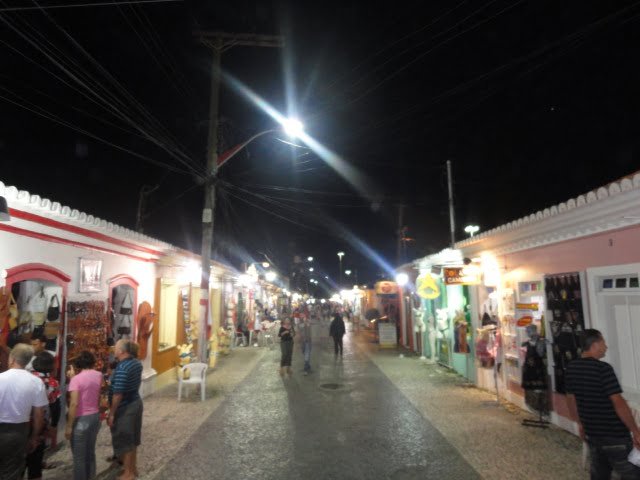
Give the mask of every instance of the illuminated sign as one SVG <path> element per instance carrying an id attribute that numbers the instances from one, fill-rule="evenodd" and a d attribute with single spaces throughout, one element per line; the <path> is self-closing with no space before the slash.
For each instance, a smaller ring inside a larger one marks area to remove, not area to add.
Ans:
<path id="1" fill-rule="evenodd" d="M 416 280 L 416 291 L 418 295 L 422 298 L 431 300 L 435 299 L 439 297 L 441 293 L 439 288 L 434 277 L 428 273 L 420 276 Z"/>
<path id="2" fill-rule="evenodd" d="M 397 294 L 398 290 L 397 284 L 395 282 L 385 281 L 376 282 L 375 289 L 376 294 L 381 295 L 393 295 Z"/>
<path id="3" fill-rule="evenodd" d="M 477 267 L 468 266 L 466 267 L 448 267 L 443 269 L 443 274 L 445 285 L 476 285 L 480 284 L 480 273 Z"/>

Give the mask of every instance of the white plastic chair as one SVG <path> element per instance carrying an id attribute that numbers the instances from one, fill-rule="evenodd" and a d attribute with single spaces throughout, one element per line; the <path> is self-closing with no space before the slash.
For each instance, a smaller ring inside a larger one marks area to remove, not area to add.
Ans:
<path id="1" fill-rule="evenodd" d="M 206 373 L 208 365 L 205 363 L 190 363 L 182 367 L 182 375 L 179 379 L 178 400 L 180 402 L 182 395 L 182 388 L 183 384 L 200 384 L 201 396 L 201 401 L 205 401 L 206 379 Z M 188 379 L 184 379 L 185 371 L 189 370 L 190 374 Z"/>

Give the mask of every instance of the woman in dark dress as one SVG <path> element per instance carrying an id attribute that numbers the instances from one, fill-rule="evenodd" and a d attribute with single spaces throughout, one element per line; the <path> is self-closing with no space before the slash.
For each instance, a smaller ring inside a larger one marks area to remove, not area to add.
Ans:
<path id="1" fill-rule="evenodd" d="M 292 360 L 294 331 L 290 319 L 286 318 L 283 322 L 278 334 L 281 342 L 280 344 L 281 348 L 281 362 L 280 375 L 284 376 L 286 373 L 289 378 L 292 374 L 291 364 Z"/>

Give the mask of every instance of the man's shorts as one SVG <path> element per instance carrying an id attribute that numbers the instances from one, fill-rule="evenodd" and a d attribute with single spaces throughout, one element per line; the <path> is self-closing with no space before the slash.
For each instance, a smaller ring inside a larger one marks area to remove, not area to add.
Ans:
<path id="1" fill-rule="evenodd" d="M 119 457 L 140 445 L 141 441 L 141 433 L 143 410 L 143 404 L 141 399 L 137 399 L 131 403 L 119 408 L 116 412 L 114 424 L 111 429 L 113 450 L 115 455 Z"/>

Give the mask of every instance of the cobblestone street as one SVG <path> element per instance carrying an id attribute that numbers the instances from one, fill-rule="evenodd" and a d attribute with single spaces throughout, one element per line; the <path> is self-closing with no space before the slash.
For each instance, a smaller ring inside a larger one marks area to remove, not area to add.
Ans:
<path id="1" fill-rule="evenodd" d="M 187 400 L 177 404 L 177 386 L 168 387 L 145 400 L 143 442 L 139 456 L 139 470 L 143 479 L 201 478 L 206 479 L 371 479 L 476 478 L 579 479 L 588 477 L 580 468 L 580 442 L 576 437 L 555 428 L 544 430 L 524 428 L 519 422 L 528 415 L 508 406 L 497 406 L 491 394 L 469 387 L 463 379 L 438 366 L 424 364 L 415 357 L 400 357 L 397 351 L 378 351 L 365 332 L 346 335 L 344 360 L 335 359 L 329 339 L 319 336 L 326 329 L 318 324 L 312 356 L 313 374 L 303 377 L 299 344 L 295 348 L 293 378 L 284 380 L 278 375 L 279 349 L 238 348 L 222 359 L 209 376 L 206 402 L 201 402 L 193 390 Z M 100 478 L 115 478 L 117 471 L 105 462 L 110 453 L 110 433 L 103 427 L 99 435 L 98 455 Z M 70 451 L 63 447 L 49 459 L 59 466 L 45 473 L 45 479 L 70 479 Z"/>

